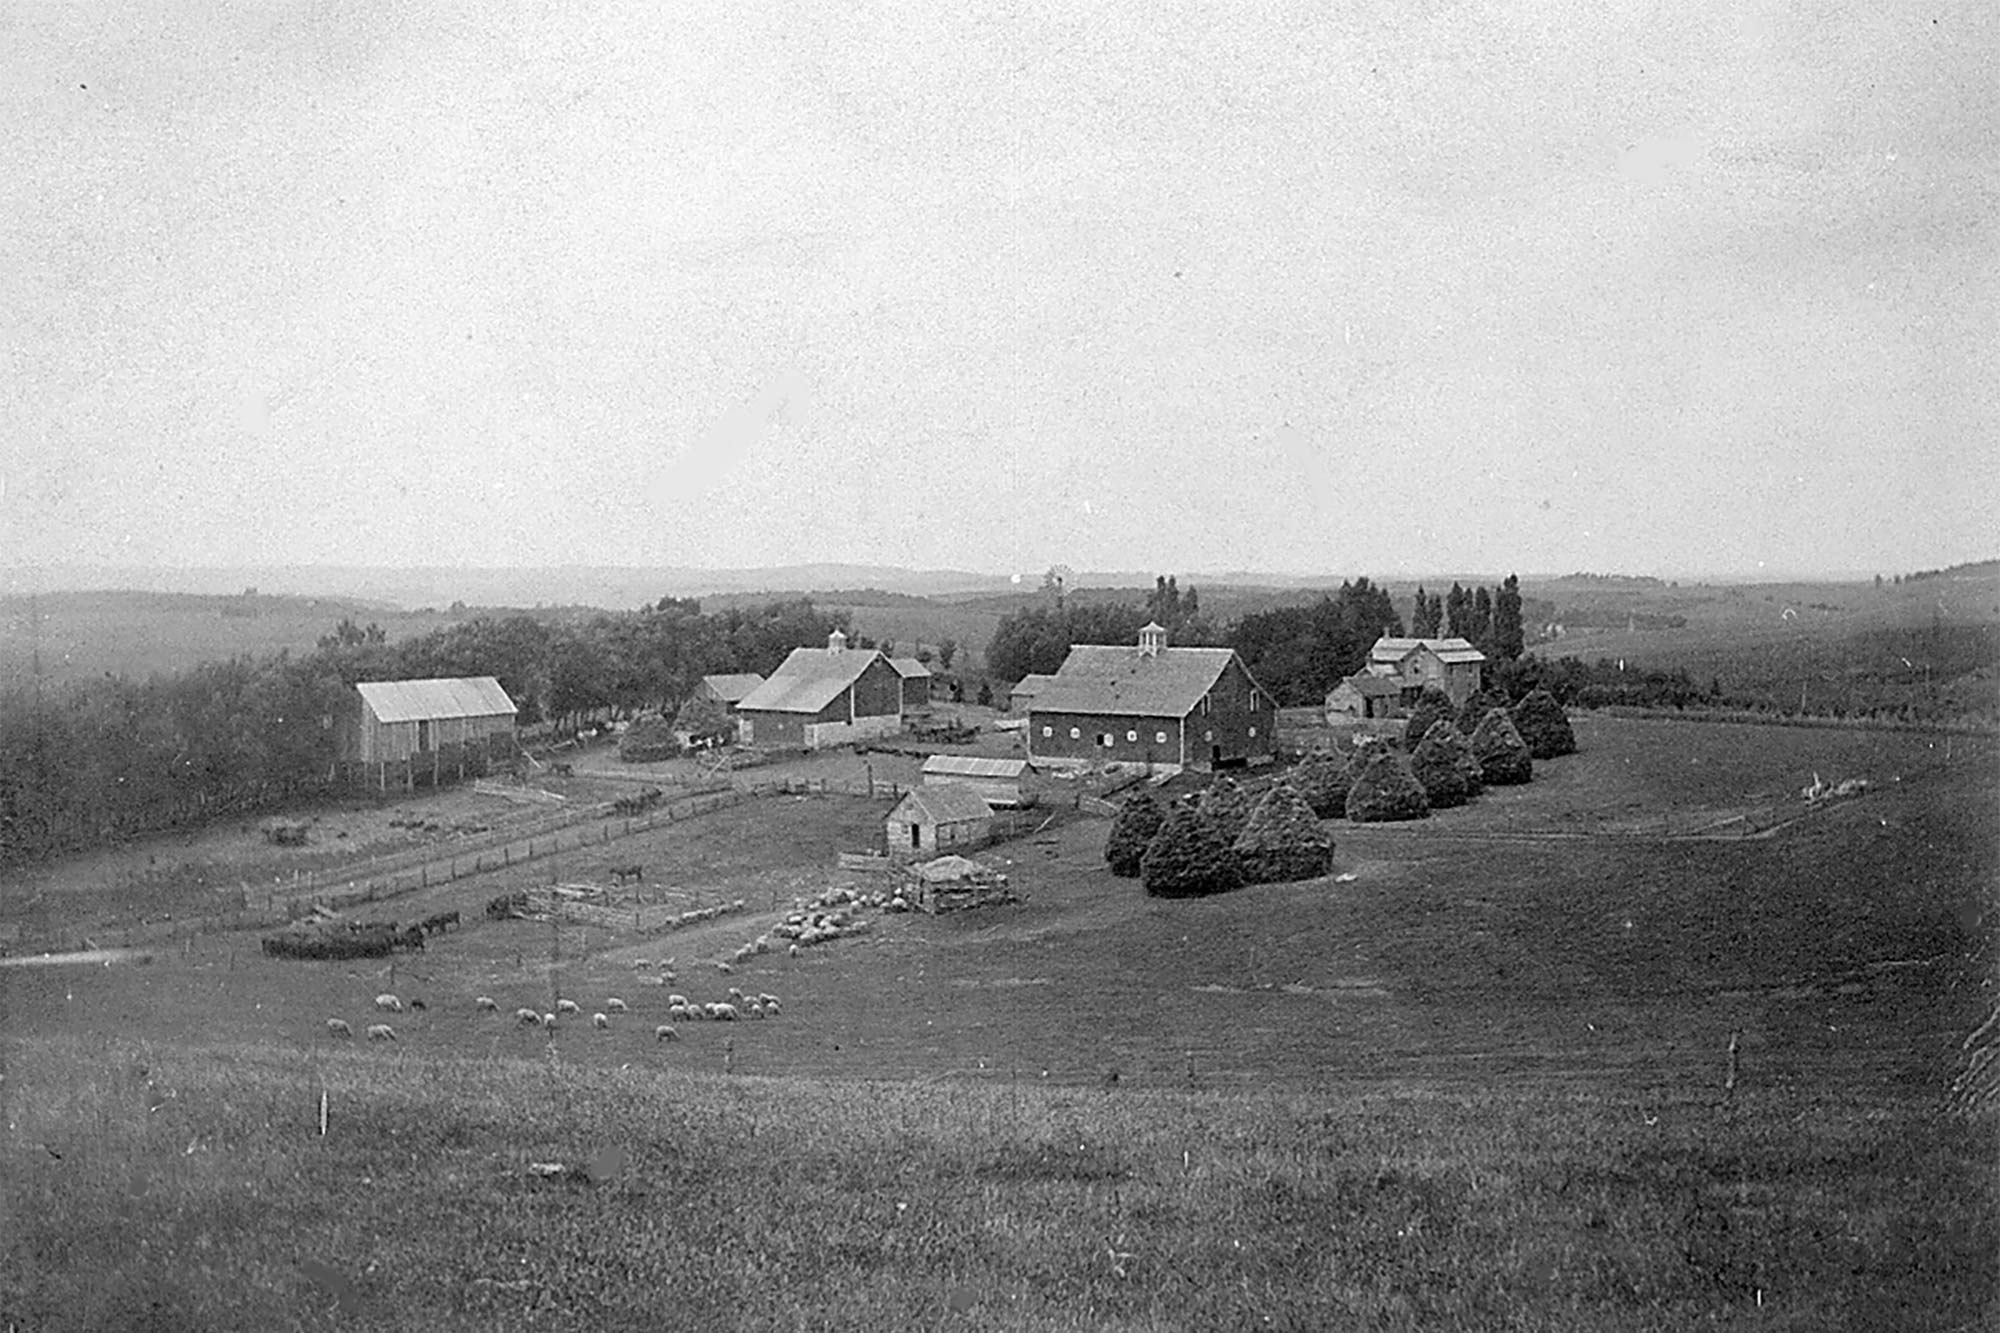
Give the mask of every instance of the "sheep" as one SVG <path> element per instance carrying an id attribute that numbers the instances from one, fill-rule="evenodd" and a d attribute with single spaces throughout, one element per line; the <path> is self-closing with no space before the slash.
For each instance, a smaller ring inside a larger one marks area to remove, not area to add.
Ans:
<path id="1" fill-rule="evenodd" d="M 755 998 L 761 1003 L 768 1007 L 778 1003 L 778 997 L 767 993 L 761 993 Z"/>
<path id="2" fill-rule="evenodd" d="M 763 1005 L 752 1000 L 747 1007 L 747 1016 L 751 1019 L 761 1020 L 767 1016 Z"/>
<path id="3" fill-rule="evenodd" d="M 497 1012 L 498 1008 L 496 1001 L 486 996 L 480 996 L 475 999 L 475 1009 L 484 1012 Z"/>
<path id="4" fill-rule="evenodd" d="M 744 997 L 743 992 L 737 987 L 732 986 L 726 989 L 726 993 L 732 1001 L 741 1002 Z"/>
<path id="5" fill-rule="evenodd" d="M 762 1002 L 764 1010 L 768 1016 L 776 1016 L 782 1012 L 782 1007 L 777 997 L 765 997 Z"/>
<path id="6" fill-rule="evenodd" d="M 398 1040 L 397 1034 L 392 1026 L 385 1024 L 376 1024 L 368 1027 L 366 1031 L 367 1038 L 372 1041 L 389 1040 Z"/>
<path id="7" fill-rule="evenodd" d="M 790 958 L 797 959 L 801 953 L 800 945 L 795 942 L 789 946 L 788 953 Z"/>
<path id="8" fill-rule="evenodd" d="M 575 1001 L 568 999 L 558 999 L 556 1009 L 557 1014 L 565 1015 L 580 1014 L 580 1007 Z"/>
<path id="9" fill-rule="evenodd" d="M 656 1027 L 655 1032 L 656 1042 L 678 1040 L 677 1030 L 671 1025 L 664 1024 Z"/>
<path id="10" fill-rule="evenodd" d="M 726 961 L 718 960 L 715 965 L 718 971 L 724 974 L 732 973 L 734 969 L 730 963 Z"/>
<path id="11" fill-rule="evenodd" d="M 641 958 L 634 959 L 631 966 L 636 971 L 642 971 L 651 968 L 652 964 L 650 960 Z"/>
<path id="12" fill-rule="evenodd" d="M 325 1021 L 329 1036 L 351 1038 L 353 1034 L 351 1027 L 346 1021 L 338 1018 L 330 1018 Z"/>
<path id="13" fill-rule="evenodd" d="M 599 1030 L 607 1030 L 610 1025 L 609 1017 L 603 1012 L 594 1012 L 591 1017 L 593 1027 Z"/>
<path id="14" fill-rule="evenodd" d="M 759 954 L 767 954 L 770 950 L 771 946 L 769 934 L 758 936 L 753 943 L 754 951 Z"/>
<path id="15" fill-rule="evenodd" d="M 551 1030 L 555 1028 L 557 1019 L 556 1013 L 544 1013 L 541 1017 L 540 1021 L 542 1026 Z"/>
<path id="16" fill-rule="evenodd" d="M 524 1007 L 516 1010 L 515 1015 L 517 1022 L 524 1025 L 540 1025 L 541 1017 L 534 1009 Z"/>
<path id="17" fill-rule="evenodd" d="M 627 1005 L 620 997 L 608 997 L 606 1001 L 606 1010 L 613 1013 L 627 1013 Z"/>
<path id="18" fill-rule="evenodd" d="M 668 1013 L 668 1017 L 678 1020 L 684 1020 L 689 1016 L 687 1008 L 681 1005 L 669 1006 Z"/>
<path id="19" fill-rule="evenodd" d="M 376 995 L 373 1003 L 378 1009 L 389 1012 L 402 1013 L 404 1007 L 402 1002 L 396 995 L 389 993 Z"/>
<path id="20" fill-rule="evenodd" d="M 687 996 L 677 993 L 670 993 L 667 999 L 669 1006 L 673 1006 L 686 1007 L 689 1003 Z"/>
<path id="21" fill-rule="evenodd" d="M 727 1003 L 719 1003 L 713 1006 L 713 1017 L 722 1021 L 734 1021 L 738 1019 L 739 1013 L 735 1005 Z"/>

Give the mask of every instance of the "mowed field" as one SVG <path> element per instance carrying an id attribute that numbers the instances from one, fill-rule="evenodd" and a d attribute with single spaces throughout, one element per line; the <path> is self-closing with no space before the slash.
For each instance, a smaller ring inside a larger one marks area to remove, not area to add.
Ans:
<path id="1" fill-rule="evenodd" d="M 878 916 L 870 933 L 718 972 L 713 963 L 781 917 L 771 906 L 836 883 L 833 852 L 869 843 L 888 804 L 838 796 L 774 798 L 383 906 L 405 920 L 455 906 L 467 926 L 388 966 L 270 961 L 249 937 L 213 936 L 142 966 L 0 968 L 8 1262 L 1 1263 L 0 1317 L 26 1327 L 1190 1328 L 1980 1328 L 1996 1310 L 1993 1129 L 1941 1114 L 1962 1041 L 1991 1004 L 1996 754 L 1991 742 L 1901 734 L 1578 717 L 1582 753 L 1538 766 L 1536 781 L 1412 826 L 1335 825 L 1335 877 L 1193 901 L 1156 902 L 1102 868 L 1103 820 L 1073 818 L 990 852 L 1026 902 L 957 916 Z M 535 882 L 601 880 L 610 863 L 636 860 L 653 883 L 747 903 L 743 913 L 652 941 L 478 916 L 487 897 Z M 677 1024 L 678 1041 L 653 1040 L 671 991 L 712 1001 L 730 986 L 782 996 L 783 1014 L 762 1022 Z M 501 1006 L 628 1003 L 605 1032 L 573 1020 L 549 1035 L 472 1009 L 482 993 Z M 1868 778 L 1867 795 L 1807 812 L 1796 793 L 1814 775 Z M 325 1019 L 395 1022 L 398 1042 L 349 1044 L 326 1036 Z M 1768 814 L 1759 837 L 1688 835 L 1744 810 Z M 428 1007 L 390 1017 L 369 1006 L 383 989 Z M 541 1179 L 534 1161 L 589 1168 Z"/>

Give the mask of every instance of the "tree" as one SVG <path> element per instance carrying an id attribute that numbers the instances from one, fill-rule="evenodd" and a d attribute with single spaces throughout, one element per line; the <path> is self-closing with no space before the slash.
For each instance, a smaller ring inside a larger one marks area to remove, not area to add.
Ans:
<path id="1" fill-rule="evenodd" d="M 1240 879 L 1231 845 L 1218 840 L 1209 824 L 1187 805 L 1176 805 L 1149 845 L 1141 860 L 1141 876 L 1147 895 L 1167 897 L 1197 896 L 1227 891 L 1239 885 Z"/>
<path id="2" fill-rule="evenodd" d="M 1313 809 L 1290 782 L 1276 782 L 1251 813 L 1232 847 L 1245 883 L 1286 882 L 1320 877 L 1330 873 L 1335 839 L 1321 825 Z"/>
<path id="3" fill-rule="evenodd" d="M 940 642 L 937 649 L 937 658 L 941 668 L 947 671 L 951 669 L 959 646 L 955 638 L 945 637 Z"/>
<path id="4" fill-rule="evenodd" d="M 1167 816 L 1151 792 L 1142 790 L 1121 804 L 1107 837 L 1105 857 L 1114 874 L 1123 877 L 1137 877 L 1141 872 L 1141 863 L 1148 847 L 1166 821 Z"/>
<path id="5" fill-rule="evenodd" d="M 1574 733 L 1566 713 L 1551 693 L 1543 688 L 1529 692 L 1511 710 L 1511 718 L 1518 732 L 1526 744 L 1533 759 L 1543 760 L 1574 753 L 1577 748 Z"/>
<path id="6" fill-rule="evenodd" d="M 1500 660 L 1511 661 L 1520 657 L 1525 645 L 1525 631 L 1522 615 L 1522 600 L 1517 576 L 1510 573 L 1502 583 L 1493 600 L 1490 638 L 1492 655 Z"/>
<path id="7" fill-rule="evenodd" d="M 1434 685 L 1426 685 L 1422 690 L 1405 723 L 1403 746 L 1406 751 L 1414 752 L 1435 722 L 1454 717 L 1455 709 L 1452 700 L 1442 689 Z"/>
<path id="8" fill-rule="evenodd" d="M 1471 605 L 1468 595 L 1462 586 L 1454 582 L 1446 598 L 1445 609 L 1449 635 L 1470 640 L 1472 636 Z"/>
<path id="9" fill-rule="evenodd" d="M 1470 615 L 1471 633 L 1467 636 L 1475 646 L 1491 655 L 1491 637 L 1493 617 L 1493 605 L 1491 593 L 1482 585 L 1474 591 Z"/>
<path id="10" fill-rule="evenodd" d="M 1442 719 L 1429 728 L 1411 759 L 1411 773 L 1423 787 L 1432 809 L 1452 808 L 1464 804 L 1481 789 L 1482 779 L 1480 769 L 1467 737 L 1448 719 Z"/>
<path id="11" fill-rule="evenodd" d="M 1527 745 L 1503 708 L 1494 708 L 1488 712 L 1470 738 L 1474 755 L 1479 761 L 1484 782 L 1490 786 L 1528 783 L 1532 777 L 1532 757 Z"/>
<path id="12" fill-rule="evenodd" d="M 1412 636 L 1423 638 L 1439 636 L 1441 632 L 1436 605 L 1420 583 L 1415 593 L 1410 626 Z"/>
<path id="13" fill-rule="evenodd" d="M 1308 607 L 1283 607 L 1242 617 L 1228 636 L 1228 645 L 1235 648 L 1254 677 L 1288 706 L 1318 703 L 1337 682 L 1361 669 L 1374 642 L 1383 635 L 1401 635 L 1402 625 L 1385 590 L 1375 586 L 1365 576 L 1341 586 L 1337 596 L 1322 595 L 1318 602 Z"/>
<path id="14" fill-rule="evenodd" d="M 983 708 L 991 708 L 994 703 L 994 695 L 990 680 L 982 678 L 977 697 L 977 705 Z"/>
<path id="15" fill-rule="evenodd" d="M 1370 748 L 1370 756 L 1351 786 L 1346 803 L 1347 819 L 1356 822 L 1388 822 L 1427 818 L 1430 812 L 1430 805 L 1424 788 L 1412 774 L 1403 756 L 1386 746 Z"/>

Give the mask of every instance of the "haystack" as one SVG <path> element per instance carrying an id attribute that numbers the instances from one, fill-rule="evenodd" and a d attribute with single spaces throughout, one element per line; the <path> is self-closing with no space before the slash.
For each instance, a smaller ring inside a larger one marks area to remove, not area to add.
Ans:
<path id="1" fill-rule="evenodd" d="M 1402 742 L 1405 751 L 1414 752 L 1437 721 L 1452 719 L 1455 714 L 1455 707 L 1449 696 L 1435 685 L 1426 685 L 1422 690 L 1406 721 Z"/>
<path id="2" fill-rule="evenodd" d="M 1217 838 L 1209 822 L 1193 810 L 1181 805 L 1173 810 L 1145 852 L 1141 862 L 1141 877 L 1147 895 L 1167 897 L 1190 897 L 1227 891 L 1241 883 L 1231 845 Z"/>
<path id="3" fill-rule="evenodd" d="M 1488 712 L 1495 708 L 1506 709 L 1509 700 L 1482 689 L 1473 692 L 1459 708 L 1455 720 L 1460 730 L 1471 737 Z"/>
<path id="4" fill-rule="evenodd" d="M 1233 778 L 1222 776 L 1214 779 L 1202 794 L 1196 812 L 1207 824 L 1217 839 L 1225 846 L 1232 846 L 1247 823 L 1254 807 L 1252 799 Z"/>
<path id="5" fill-rule="evenodd" d="M 1308 755 L 1296 765 L 1288 779 L 1315 814 L 1321 818 L 1338 818 L 1344 815 L 1347 792 L 1350 784 L 1346 755 L 1316 752 Z"/>
<path id="6" fill-rule="evenodd" d="M 1244 882 L 1252 884 L 1282 882 L 1314 878 L 1330 873 L 1335 843 L 1303 796 L 1287 782 L 1275 783 L 1252 812 L 1233 848 Z"/>
<path id="7" fill-rule="evenodd" d="M 1141 791 L 1124 801 L 1113 821 L 1105 847 L 1105 858 L 1114 874 L 1123 877 L 1137 877 L 1141 872 L 1141 863 L 1148 846 L 1168 818 L 1151 791 Z"/>
<path id="8" fill-rule="evenodd" d="M 1411 759 L 1411 773 L 1424 788 L 1433 809 L 1453 808 L 1464 804 L 1480 791 L 1483 776 L 1467 737 L 1447 718 L 1434 724 L 1425 735 Z"/>
<path id="9" fill-rule="evenodd" d="M 1576 752 L 1577 746 L 1573 730 L 1563 707 L 1547 689 L 1535 689 L 1511 709 L 1511 720 L 1527 745 L 1533 760 L 1544 760 Z"/>
<path id="10" fill-rule="evenodd" d="M 657 762 L 678 757 L 683 747 L 666 719 L 654 715 L 641 718 L 631 723 L 621 735 L 618 744 L 618 751 L 621 761 L 628 763 L 642 763 Z"/>
<path id="11" fill-rule="evenodd" d="M 1532 776 L 1532 758 L 1527 745 L 1503 708 L 1495 707 L 1488 712 L 1471 736 L 1472 749 L 1479 762 L 1485 783 L 1490 786 L 1528 783 Z"/>
<path id="12" fill-rule="evenodd" d="M 1387 822 L 1427 818 L 1430 812 L 1430 805 L 1424 788 L 1412 774 L 1404 757 L 1384 745 L 1375 749 L 1348 792 L 1346 816 L 1354 822 Z"/>

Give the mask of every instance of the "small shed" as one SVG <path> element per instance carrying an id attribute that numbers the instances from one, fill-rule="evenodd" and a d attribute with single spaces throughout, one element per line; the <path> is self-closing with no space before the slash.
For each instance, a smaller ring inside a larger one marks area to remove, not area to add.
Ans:
<path id="1" fill-rule="evenodd" d="M 1363 671 L 1343 680 L 1325 697 L 1325 716 L 1329 723 L 1345 718 L 1387 718 L 1399 715 L 1403 686 L 1396 678 Z"/>
<path id="2" fill-rule="evenodd" d="M 493 676 L 368 682 L 355 684 L 352 704 L 341 713 L 335 751 L 349 778 L 385 789 L 392 783 L 411 787 L 420 776 L 437 783 L 449 769 L 456 776 L 484 773 L 487 761 L 510 754 L 515 748 L 516 706 Z"/>
<path id="3" fill-rule="evenodd" d="M 911 790 L 886 818 L 886 845 L 891 856 L 932 855 L 951 849 L 979 845 L 991 836 L 994 820 L 993 809 L 978 792 L 962 786 L 922 787 Z"/>
<path id="4" fill-rule="evenodd" d="M 999 808 L 1015 808 L 1029 803 L 1022 786 L 1028 763 L 1023 759 L 967 755 L 935 754 L 927 758 L 922 769 L 922 783 L 927 788 L 958 786 L 978 792 L 992 806 Z"/>

